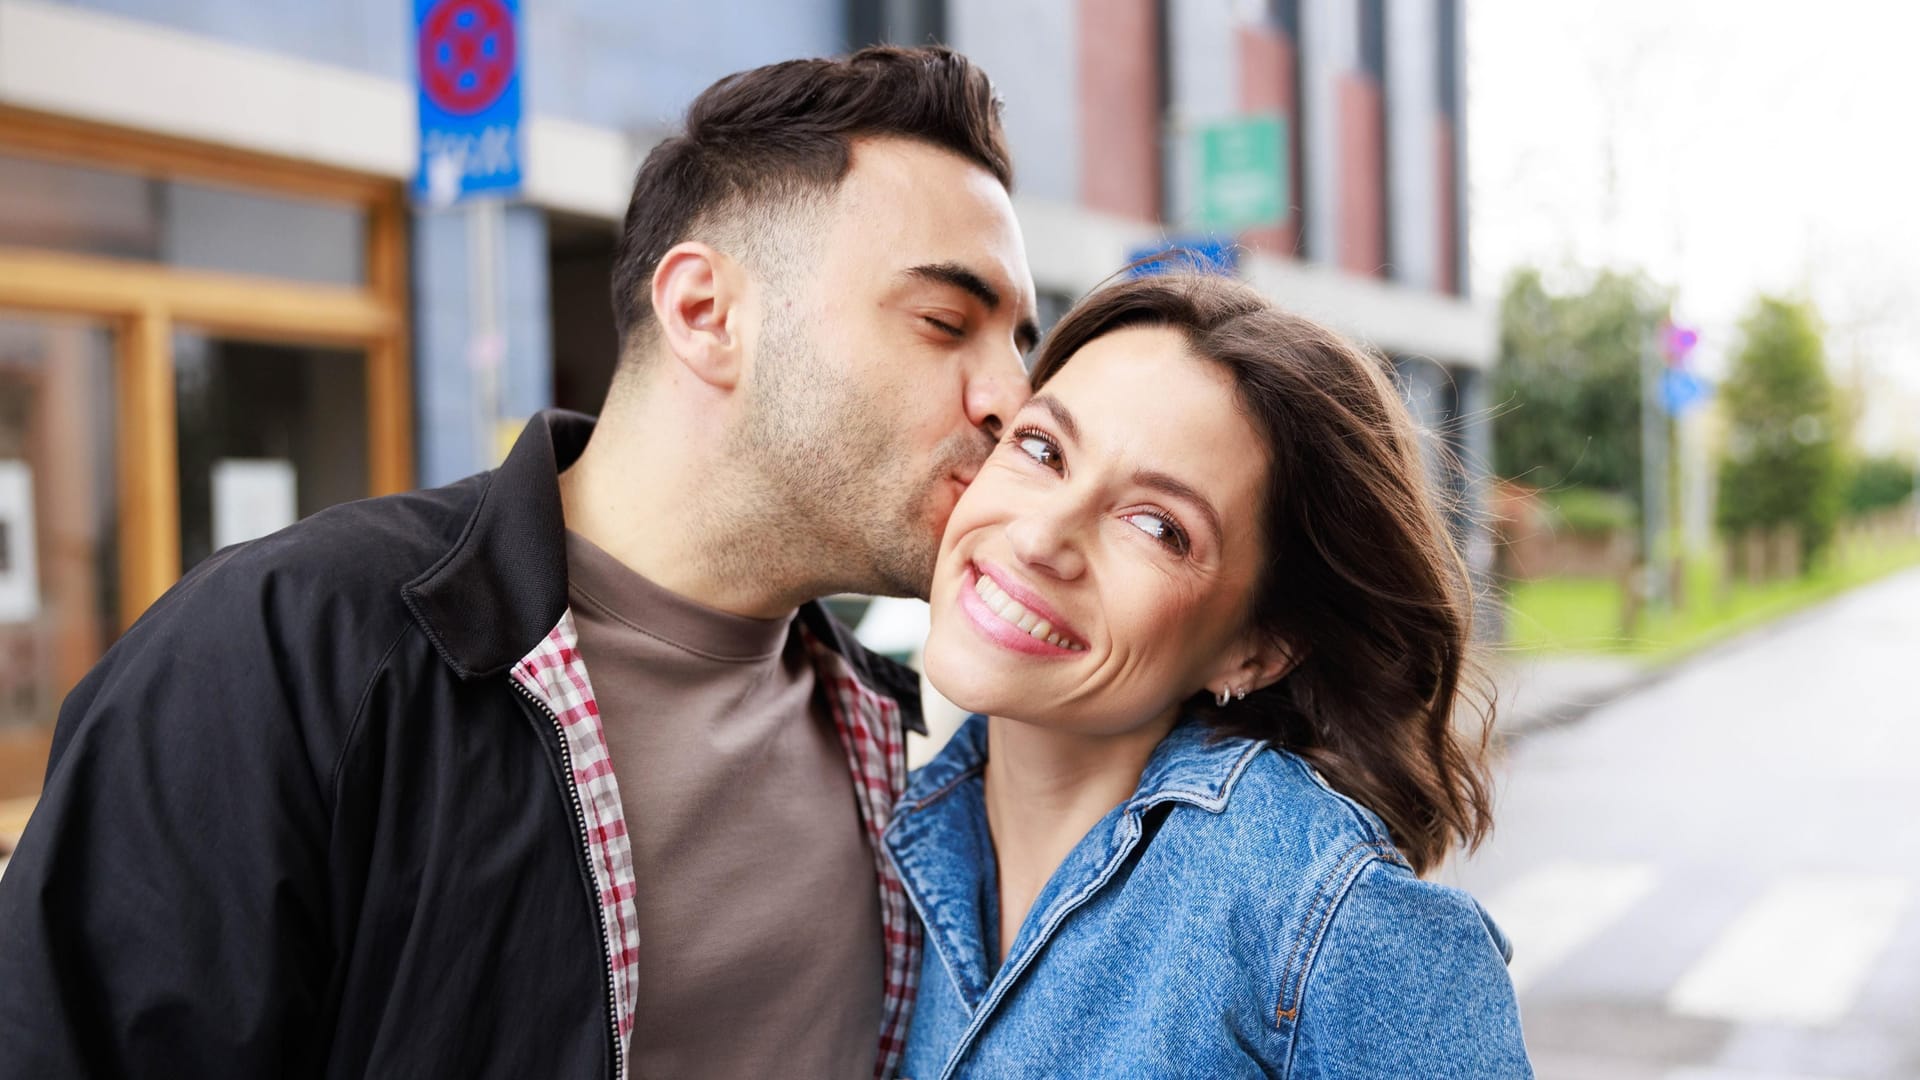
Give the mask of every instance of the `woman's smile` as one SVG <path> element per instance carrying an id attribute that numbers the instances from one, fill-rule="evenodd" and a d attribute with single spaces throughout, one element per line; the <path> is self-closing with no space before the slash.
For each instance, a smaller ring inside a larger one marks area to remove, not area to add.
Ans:
<path id="1" fill-rule="evenodd" d="M 965 569 L 958 597 L 961 606 L 977 629 L 989 639 L 1008 648 L 1031 655 L 1063 657 L 1086 651 L 1087 646 L 1056 612 L 1035 594 L 1003 574 L 996 576 L 991 569 L 970 562 Z"/>

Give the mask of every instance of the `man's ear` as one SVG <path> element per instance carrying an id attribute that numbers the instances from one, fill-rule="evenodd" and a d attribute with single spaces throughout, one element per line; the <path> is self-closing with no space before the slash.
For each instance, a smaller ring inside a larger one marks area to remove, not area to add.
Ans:
<path id="1" fill-rule="evenodd" d="M 742 277 L 740 265 L 706 244 L 688 241 L 672 246 L 658 263 L 651 282 L 651 301 L 664 349 L 691 375 L 715 388 L 729 392 L 737 386 L 743 369 L 741 322 Z"/>

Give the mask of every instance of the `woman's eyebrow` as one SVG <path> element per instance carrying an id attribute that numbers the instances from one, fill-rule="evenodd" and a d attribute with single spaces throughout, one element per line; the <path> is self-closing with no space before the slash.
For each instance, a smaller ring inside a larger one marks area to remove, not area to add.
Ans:
<path id="1" fill-rule="evenodd" d="M 1070 411 L 1054 395 L 1043 392 L 1031 398 L 1028 405 L 1039 406 L 1048 412 L 1070 441 L 1079 442 L 1081 438 L 1077 424 Z"/>
<path id="2" fill-rule="evenodd" d="M 1223 537 L 1223 530 L 1218 512 L 1209 500 L 1196 489 L 1178 478 L 1164 472 L 1149 469 L 1137 471 L 1133 477 L 1134 483 L 1190 503 L 1202 516 L 1217 541 Z"/>

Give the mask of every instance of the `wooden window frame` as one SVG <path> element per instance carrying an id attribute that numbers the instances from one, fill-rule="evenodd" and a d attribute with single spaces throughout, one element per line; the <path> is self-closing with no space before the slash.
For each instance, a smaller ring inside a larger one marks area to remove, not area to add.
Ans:
<path id="1" fill-rule="evenodd" d="M 180 323 L 241 339 L 356 348 L 366 352 L 370 495 L 407 490 L 414 482 L 411 363 L 408 353 L 407 204 L 402 183 L 326 166 L 0 105 L 0 152 L 163 179 L 185 179 L 252 193 L 314 198 L 354 204 L 367 214 L 366 283 L 360 287 L 314 284 L 270 277 L 186 269 L 156 263 L 0 245 L 0 309 L 90 317 L 114 331 L 117 377 L 120 621 L 123 630 L 181 576 L 180 507 L 172 330 Z"/>

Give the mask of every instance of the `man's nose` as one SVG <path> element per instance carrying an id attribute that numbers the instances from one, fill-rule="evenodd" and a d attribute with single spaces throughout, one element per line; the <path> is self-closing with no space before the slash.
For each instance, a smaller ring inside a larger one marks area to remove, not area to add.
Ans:
<path id="1" fill-rule="evenodd" d="M 1012 418 L 1025 403 L 1031 392 L 1020 360 L 1016 355 L 1008 359 L 997 358 L 972 373 L 966 386 L 964 406 L 969 422 L 996 441 Z"/>

